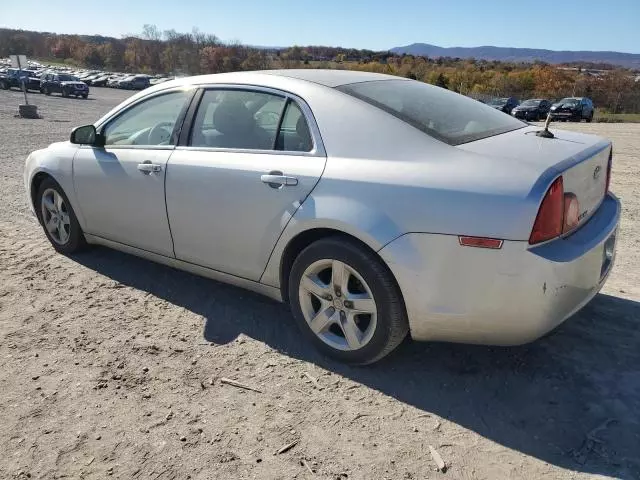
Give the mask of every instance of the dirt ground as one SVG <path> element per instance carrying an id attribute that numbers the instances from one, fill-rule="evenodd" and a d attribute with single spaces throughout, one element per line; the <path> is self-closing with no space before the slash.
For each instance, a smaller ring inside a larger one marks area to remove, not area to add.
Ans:
<path id="1" fill-rule="evenodd" d="M 70 259 L 55 253 L 27 208 L 22 177 L 24 160 L 30 151 L 66 138 L 72 126 L 94 121 L 128 93 L 96 88 L 88 101 L 33 95 L 43 120 L 14 119 L 21 93 L 0 91 L 0 419 L 0 478 L 270 479 L 579 479 L 601 477 L 640 479 L 640 124 L 562 124 L 557 126 L 598 134 L 614 140 L 613 190 L 624 204 L 617 263 L 607 285 L 589 306 L 546 338 L 521 348 L 497 348 L 405 342 L 395 354 L 368 368 L 350 368 L 321 358 L 302 341 L 286 307 L 247 292 L 99 247 Z M 240 389 L 220 382 L 223 376 L 248 384 L 260 392 Z M 437 471 L 429 447 L 439 452 L 447 467 L 444 473 Z M 288 451 L 276 453 L 296 441 Z"/>

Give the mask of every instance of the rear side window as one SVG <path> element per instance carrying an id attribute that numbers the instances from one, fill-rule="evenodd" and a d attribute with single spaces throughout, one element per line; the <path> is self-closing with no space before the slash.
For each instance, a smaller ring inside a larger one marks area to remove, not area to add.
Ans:
<path id="1" fill-rule="evenodd" d="M 304 115 L 296 102 L 283 96 L 265 92 L 231 89 L 209 89 L 204 92 L 194 119 L 189 146 L 200 147 L 251 150 L 272 150 L 298 152 L 309 152 L 313 150 L 314 142 Z"/>
<path id="2" fill-rule="evenodd" d="M 286 108 L 279 132 L 277 146 L 277 150 L 305 152 L 310 152 L 313 148 L 313 141 L 306 119 L 299 106 L 293 101 L 289 101 Z"/>
<path id="3" fill-rule="evenodd" d="M 274 146 L 279 120 L 286 101 L 285 97 L 259 92 L 240 90 L 211 90 L 204 91 L 192 128 L 190 146 L 203 147 L 238 149 L 272 150 Z"/>
<path id="4" fill-rule="evenodd" d="M 341 91 L 377 107 L 435 138 L 451 145 L 457 145 L 523 128 L 526 124 L 502 112 L 467 97 L 454 93 L 442 88 L 411 80 L 382 80 L 349 84 L 336 87 Z"/>

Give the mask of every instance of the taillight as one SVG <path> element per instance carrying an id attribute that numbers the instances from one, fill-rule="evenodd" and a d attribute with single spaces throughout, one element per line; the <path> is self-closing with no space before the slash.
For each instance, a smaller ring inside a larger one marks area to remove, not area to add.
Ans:
<path id="1" fill-rule="evenodd" d="M 563 179 L 560 175 L 552 184 L 547 191 L 539 209 L 529 240 L 529 244 L 536 244 L 557 237 L 562 234 L 564 225 L 564 213 L 565 207 L 564 196 Z"/>
<path id="2" fill-rule="evenodd" d="M 605 195 L 609 193 L 610 187 L 611 174 L 612 166 L 612 149 L 610 152 L 607 169 L 606 186 Z"/>

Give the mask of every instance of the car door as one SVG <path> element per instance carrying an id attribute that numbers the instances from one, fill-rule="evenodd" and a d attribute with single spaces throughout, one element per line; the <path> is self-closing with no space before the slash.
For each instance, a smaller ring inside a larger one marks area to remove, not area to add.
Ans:
<path id="1" fill-rule="evenodd" d="M 84 220 L 87 233 L 163 255 L 173 257 L 173 246 L 166 213 L 164 188 L 167 162 L 175 147 L 186 109 L 194 90 L 173 90 L 162 92 L 139 101 L 119 113 L 97 128 L 106 140 L 104 148 L 85 146 L 79 148 L 73 162 L 74 186 Z"/>
<path id="2" fill-rule="evenodd" d="M 589 117 L 588 116 L 588 106 L 586 101 L 583 97 L 580 101 L 580 117 L 581 119 Z"/>
<path id="3" fill-rule="evenodd" d="M 317 183 L 325 166 L 326 156 L 309 108 L 301 99 L 278 91 L 253 87 L 248 88 L 229 87 L 206 88 L 190 115 L 193 119 L 190 134 L 182 138 L 168 165 L 166 187 L 167 212 L 173 236 L 176 258 L 251 280 L 259 280 L 274 246 L 282 231 Z"/>
<path id="4" fill-rule="evenodd" d="M 592 101 L 590 99 L 586 99 L 587 107 L 587 111 L 586 118 L 592 118 L 594 109 Z"/>

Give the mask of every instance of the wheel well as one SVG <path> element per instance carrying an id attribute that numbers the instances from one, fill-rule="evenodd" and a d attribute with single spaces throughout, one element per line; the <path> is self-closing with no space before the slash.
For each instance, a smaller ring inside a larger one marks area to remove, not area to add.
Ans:
<path id="1" fill-rule="evenodd" d="M 292 239 L 286 247 L 283 253 L 280 268 L 280 284 L 281 294 L 284 301 L 288 303 L 289 278 L 292 267 L 299 254 L 306 248 L 313 243 L 319 240 L 330 237 L 335 237 L 342 238 L 357 244 L 362 248 L 367 250 L 379 258 L 383 265 L 388 269 L 385 263 L 379 256 L 377 252 L 368 245 L 358 238 L 340 231 L 327 228 L 317 228 L 302 232 Z"/>
<path id="2" fill-rule="evenodd" d="M 31 182 L 30 191 L 31 199 L 33 207 L 37 214 L 38 210 L 36 200 L 37 193 L 43 181 L 47 178 L 54 179 L 49 174 L 42 172 L 38 172 L 34 177 Z M 36 216 L 39 218 L 39 215 Z"/>

